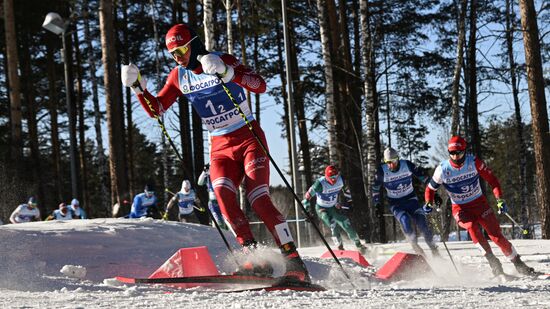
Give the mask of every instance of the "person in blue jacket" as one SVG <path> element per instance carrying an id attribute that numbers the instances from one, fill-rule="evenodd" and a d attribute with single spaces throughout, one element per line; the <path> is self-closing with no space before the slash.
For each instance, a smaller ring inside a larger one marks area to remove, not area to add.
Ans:
<path id="1" fill-rule="evenodd" d="M 425 255 L 423 250 L 418 244 L 414 224 L 419 228 L 434 256 L 439 256 L 437 247 L 433 241 L 433 234 L 428 225 L 425 212 L 422 208 L 414 191 L 413 182 L 413 176 L 425 184 L 431 179 L 426 176 L 423 170 L 408 160 L 400 159 L 396 150 L 390 147 L 384 151 L 384 163 L 378 167 L 374 183 L 372 187 L 374 205 L 377 214 L 383 213 L 380 197 L 381 186 L 383 186 L 386 190 L 389 207 L 395 218 L 400 224 L 407 239 L 417 254 Z"/>
<path id="2" fill-rule="evenodd" d="M 159 213 L 157 204 L 158 202 L 156 195 L 155 197 L 154 185 L 150 184 L 147 184 L 144 189 L 144 192 L 136 195 L 134 198 L 129 216 L 129 218 L 154 217 Z"/>

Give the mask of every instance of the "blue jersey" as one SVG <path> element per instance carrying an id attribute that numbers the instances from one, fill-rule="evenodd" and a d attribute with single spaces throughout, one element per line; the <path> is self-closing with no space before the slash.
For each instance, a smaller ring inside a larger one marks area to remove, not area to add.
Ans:
<path id="1" fill-rule="evenodd" d="M 61 221 L 65 220 L 69 220 L 73 219 L 73 215 L 71 210 L 69 209 L 67 209 L 66 214 L 63 214 L 58 208 L 56 211 L 55 209 L 51 216 L 55 220 L 61 220 Z"/>
<path id="2" fill-rule="evenodd" d="M 338 201 L 338 196 L 344 185 L 343 179 L 340 175 L 337 180 L 333 185 L 328 182 L 324 176 L 315 181 L 315 182 L 309 190 L 311 196 L 314 191 L 316 197 L 316 204 L 320 207 L 327 208 L 334 207 Z"/>
<path id="3" fill-rule="evenodd" d="M 79 207 L 74 207 L 74 205 L 72 205 L 68 207 L 73 213 L 74 216 L 79 218 L 82 219 L 87 219 L 87 216 L 83 208 Z"/>
<path id="4" fill-rule="evenodd" d="M 205 125 L 212 136 L 220 136 L 234 131 L 244 126 L 245 123 L 237 110 L 223 89 L 220 79 L 214 75 L 200 74 L 196 74 L 180 65 L 178 68 L 178 81 L 180 91 L 186 96 L 202 119 Z M 234 82 L 229 82 L 225 84 L 239 105 L 249 122 L 254 119 L 245 95 L 243 88 Z M 220 56 L 223 53 L 213 52 L 215 54 Z"/>
<path id="5" fill-rule="evenodd" d="M 177 192 L 175 198 L 176 198 L 178 203 L 179 213 L 182 215 L 186 215 L 190 214 L 195 210 L 193 209 L 196 196 L 196 195 L 193 189 L 191 189 L 189 193 L 185 194 L 181 192 Z"/>
<path id="6" fill-rule="evenodd" d="M 401 203 L 411 199 L 417 199 L 413 185 L 413 175 L 425 184 L 426 178 L 421 169 L 411 162 L 407 160 L 399 160 L 399 169 L 392 172 L 387 164 L 382 164 L 377 170 L 373 187 L 373 199 L 375 203 L 380 203 L 380 191 L 382 186 L 385 188 L 389 202 L 393 205 Z"/>
<path id="7" fill-rule="evenodd" d="M 130 218 L 138 218 L 146 216 L 150 207 L 156 207 L 157 200 L 156 196 L 153 195 L 152 197 L 147 197 L 145 193 L 141 193 L 137 195 L 136 195 L 134 199 L 133 203 L 131 207 L 131 211 L 129 215 Z"/>
<path id="8" fill-rule="evenodd" d="M 436 169 L 432 178 L 432 183 L 429 185 L 436 189 L 438 185 L 443 184 L 453 204 L 465 204 L 473 201 L 482 196 L 483 194 L 480 183 L 480 175 L 476 167 L 474 154 L 467 154 L 464 163 L 460 168 L 453 168 L 449 160 L 443 161 Z"/>

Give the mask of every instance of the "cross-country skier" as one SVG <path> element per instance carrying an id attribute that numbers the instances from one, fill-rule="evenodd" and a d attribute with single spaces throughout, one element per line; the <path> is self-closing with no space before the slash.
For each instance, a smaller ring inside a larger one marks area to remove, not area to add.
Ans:
<path id="1" fill-rule="evenodd" d="M 75 197 L 73 200 L 72 198 L 71 204 L 69 207 L 73 214 L 73 218 L 76 219 L 87 219 L 87 216 L 83 208 L 81 207 L 80 206 L 79 202 Z"/>
<path id="2" fill-rule="evenodd" d="M 440 185 L 444 185 L 452 202 L 452 214 L 460 227 L 467 229 L 473 243 L 477 245 L 488 261 L 495 276 L 503 274 L 502 264 L 493 253 L 487 240 L 480 229 L 480 225 L 484 228 L 490 238 L 513 264 L 520 274 L 534 274 L 534 269 L 526 265 L 521 259 L 513 245 L 503 235 L 497 218 L 482 191 L 480 183 L 480 177 L 490 185 L 497 201 L 498 214 L 507 212 L 507 204 L 502 198 L 502 192 L 499 181 L 492 171 L 483 161 L 472 154 L 466 154 L 467 143 L 465 139 L 459 136 L 452 136 L 448 142 L 448 150 L 450 159 L 442 162 L 438 165 L 425 191 L 425 201 L 424 209 L 428 214 L 432 211 L 435 192 Z"/>
<path id="3" fill-rule="evenodd" d="M 31 196 L 26 204 L 21 204 L 14 210 L 10 216 L 10 222 L 14 224 L 35 221 L 41 221 L 40 212 L 38 208 L 36 198 Z"/>
<path id="4" fill-rule="evenodd" d="M 253 210 L 267 227 L 286 259 L 286 271 L 283 276 L 290 280 L 310 280 L 308 272 L 296 249 L 289 227 L 283 216 L 274 206 L 269 195 L 269 160 L 256 138 L 260 139 L 267 148 L 267 143 L 262 129 L 254 119 L 245 95 L 246 90 L 256 93 L 265 93 L 266 83 L 262 77 L 241 63 L 233 55 L 207 51 L 195 31 L 185 24 L 176 24 L 168 31 L 165 38 L 166 47 L 178 65 L 171 71 L 165 84 L 155 98 L 146 88 L 146 81 L 141 76 L 137 67 L 133 64 L 122 66 L 122 83 L 133 89 L 146 112 L 152 117 L 160 116 L 174 103 L 179 96 L 184 95 L 201 117 L 211 136 L 210 174 L 215 193 L 223 214 L 235 233 L 238 242 L 245 248 L 252 249 L 257 246 L 248 221 L 237 201 L 238 188 L 243 178 L 247 186 L 247 197 Z M 253 131 L 249 129 L 223 87 L 222 82 L 228 88 L 252 127 Z M 247 269 L 241 269 L 240 273 L 246 273 Z"/>
<path id="5" fill-rule="evenodd" d="M 63 202 L 59 204 L 58 209 L 53 211 L 46 219 L 46 221 L 55 220 L 63 221 L 68 220 L 72 220 L 73 218 L 73 214 L 71 210 L 67 207 L 66 203 Z"/>
<path id="6" fill-rule="evenodd" d="M 158 212 L 157 203 L 158 201 L 156 195 L 155 197 L 154 185 L 148 183 L 143 190 L 145 191 L 135 196 L 131 207 L 131 211 L 128 218 L 152 217 L 155 217 Z"/>
<path id="7" fill-rule="evenodd" d="M 377 214 L 383 213 L 380 197 L 381 186 L 385 188 L 390 210 L 396 219 L 400 224 L 404 234 L 416 253 L 424 255 L 423 249 L 418 245 L 416 233 L 414 227 L 415 224 L 419 228 L 434 256 L 439 256 L 437 247 L 433 241 L 433 235 L 427 223 L 425 213 L 418 201 L 413 185 L 413 175 L 425 185 L 429 180 L 423 170 L 408 160 L 400 160 L 398 152 L 394 149 L 390 147 L 384 151 L 384 163 L 378 167 L 374 183 L 372 187 L 373 200 Z"/>
<path id="8" fill-rule="evenodd" d="M 163 219 L 167 220 L 169 211 L 175 203 L 178 205 L 179 213 L 179 221 L 181 222 L 198 223 L 199 221 L 194 210 L 195 207 L 200 207 L 200 201 L 194 190 L 192 189 L 191 184 L 188 180 L 182 180 L 181 190 L 174 195 L 170 200 L 167 205 Z"/>
<path id="9" fill-rule="evenodd" d="M 359 238 L 351 223 L 349 218 L 338 211 L 341 205 L 338 201 L 339 194 L 343 191 L 344 185 L 344 180 L 340 175 L 338 170 L 334 165 L 330 165 L 325 168 L 325 175 L 317 179 L 305 194 L 302 202 L 308 212 L 315 211 L 317 215 L 326 226 L 330 228 L 333 241 L 340 251 L 344 249 L 343 242 L 340 233 L 340 228 L 344 230 L 350 239 L 354 242 L 357 249 L 364 254 L 367 248 L 361 243 Z M 314 211 L 309 200 L 316 196 L 316 204 Z"/>
<path id="10" fill-rule="evenodd" d="M 209 198 L 208 207 L 213 216 L 220 228 L 228 230 L 226 224 L 221 213 L 220 207 L 215 194 L 210 177 L 209 164 L 205 164 L 203 171 L 197 180 L 197 184 L 200 186 L 206 185 L 208 190 Z"/>

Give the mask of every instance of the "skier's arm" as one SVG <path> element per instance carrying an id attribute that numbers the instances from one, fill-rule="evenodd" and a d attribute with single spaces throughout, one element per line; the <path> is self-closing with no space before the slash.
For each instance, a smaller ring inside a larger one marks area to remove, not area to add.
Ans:
<path id="1" fill-rule="evenodd" d="M 207 171 L 203 171 L 200 175 L 197 181 L 197 184 L 200 186 L 202 186 L 206 184 L 206 180 L 209 173 Z"/>
<path id="2" fill-rule="evenodd" d="M 131 207 L 131 211 L 129 215 L 129 218 L 139 218 L 141 210 L 142 205 L 141 207 L 142 202 L 138 195 L 136 195 L 134 199 L 133 203 Z"/>
<path id="3" fill-rule="evenodd" d="M 11 214 L 9 219 L 11 223 L 16 224 L 16 223 L 20 223 L 17 219 L 17 217 L 19 213 L 20 208 L 19 206 L 11 213 L 13 214 Z"/>
<path id="4" fill-rule="evenodd" d="M 309 201 L 316 193 L 321 192 L 322 192 L 322 185 L 317 179 L 313 184 L 306 192 L 304 195 L 304 199 L 302 202 L 307 210 L 308 210 L 310 206 L 310 202 Z"/>
<path id="5" fill-rule="evenodd" d="M 177 200 L 177 194 L 173 196 L 168 203 L 165 209 L 165 212 L 168 212 L 176 202 Z"/>
<path id="6" fill-rule="evenodd" d="M 374 204 L 380 204 L 380 193 L 383 183 L 383 171 L 381 166 L 379 166 L 376 173 L 372 187 L 372 197 Z"/>
<path id="7" fill-rule="evenodd" d="M 493 193 L 496 199 L 500 199 L 502 195 L 501 187 L 499 181 L 490 168 L 480 159 L 479 160 L 476 156 L 475 161 L 475 165 L 477 170 L 480 175 L 492 188 Z"/>
<path id="8" fill-rule="evenodd" d="M 159 116 L 174 103 L 178 96 L 183 95 L 179 89 L 178 74 L 178 69 L 177 67 L 172 70 L 169 75 L 165 85 L 155 98 L 147 89 L 147 81 L 141 75 L 139 70 L 136 65 L 132 64 L 127 65 L 123 65 L 121 71 L 121 77 L 123 85 L 132 89 L 138 97 L 140 103 L 149 116 L 152 117 Z"/>
<path id="9" fill-rule="evenodd" d="M 407 160 L 406 161 L 407 166 L 408 164 L 409 169 L 417 179 L 423 183 L 425 185 L 427 185 L 428 184 L 430 180 L 429 176 L 427 176 L 423 168 L 422 168 Z"/>
<path id="10" fill-rule="evenodd" d="M 220 56 L 226 65 L 233 67 L 234 75 L 231 81 L 236 83 L 242 87 L 252 92 L 257 93 L 264 93 L 266 89 L 266 83 L 264 79 L 250 68 L 244 65 L 232 55 L 224 54 Z"/>
<path id="11" fill-rule="evenodd" d="M 139 100 L 142 106 L 147 113 L 150 117 L 154 117 L 155 114 L 159 116 L 163 114 L 176 100 L 182 94 L 178 86 L 178 69 L 176 68 L 171 71 L 165 84 L 156 97 L 151 94 L 146 88 L 142 93 L 137 94 Z M 147 99 L 151 105 L 151 106 L 147 103 Z M 151 108 L 152 107 L 154 111 L 152 113 Z"/>
<path id="12" fill-rule="evenodd" d="M 428 184 L 425 189 L 425 199 L 426 203 L 428 203 L 433 204 L 435 196 L 435 193 L 442 183 L 441 174 L 442 176 L 442 170 L 441 166 L 438 166 L 434 172 L 434 173 Z"/>

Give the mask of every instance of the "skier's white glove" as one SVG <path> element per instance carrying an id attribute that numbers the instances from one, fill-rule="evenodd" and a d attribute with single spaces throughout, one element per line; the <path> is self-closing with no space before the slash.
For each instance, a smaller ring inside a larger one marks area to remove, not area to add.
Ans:
<path id="1" fill-rule="evenodd" d="M 234 70 L 233 67 L 226 65 L 223 61 L 218 55 L 212 53 L 199 57 L 198 59 L 201 63 L 203 70 L 205 74 L 213 75 L 217 75 L 221 78 L 224 83 L 230 82 L 233 78 L 234 74 Z"/>
<path id="2" fill-rule="evenodd" d="M 131 63 L 128 65 L 122 65 L 121 72 L 121 76 L 122 84 L 127 87 L 131 87 L 133 91 L 137 94 L 143 93 L 141 89 L 145 90 L 147 85 L 145 78 L 141 77 L 139 70 L 136 65 Z M 141 86 L 141 88 L 137 86 Z"/>

